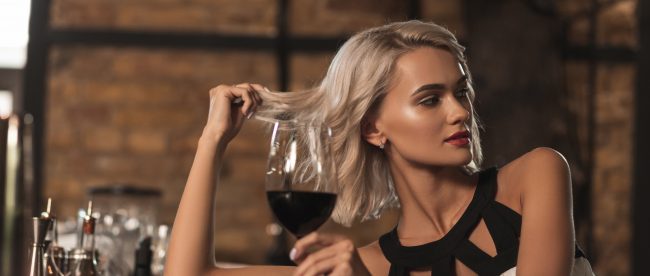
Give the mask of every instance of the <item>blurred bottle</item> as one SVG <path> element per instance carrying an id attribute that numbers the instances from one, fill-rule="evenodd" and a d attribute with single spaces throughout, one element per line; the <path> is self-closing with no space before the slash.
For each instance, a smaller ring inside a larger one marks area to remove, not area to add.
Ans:
<path id="1" fill-rule="evenodd" d="M 77 248 L 73 249 L 68 255 L 69 269 L 69 275 L 76 276 L 90 276 L 99 275 L 97 267 L 97 262 L 98 254 L 95 248 L 95 218 L 92 217 L 92 201 L 90 201 L 85 217 L 83 219 L 82 230 L 79 237 Z"/>
<path id="2" fill-rule="evenodd" d="M 152 275 L 163 275 L 165 260 L 166 262 L 166 255 L 171 231 L 169 226 L 164 224 L 160 224 L 157 229 L 157 234 L 154 238 L 153 251 L 154 253 L 152 263 Z"/>
<path id="3" fill-rule="evenodd" d="M 97 218 L 96 247 L 101 250 L 102 255 L 99 263 L 100 267 L 105 274 L 123 276 L 132 275 L 135 271 L 134 253 L 137 249 L 138 242 L 145 237 L 153 237 L 152 244 L 156 247 L 159 240 L 156 235 L 158 210 L 161 194 L 160 190 L 153 188 L 147 188 L 137 184 L 129 183 L 107 183 L 102 186 L 89 188 L 87 192 L 89 197 L 96 205 L 94 217 Z M 160 253 L 156 252 L 156 256 Z"/>
<path id="4" fill-rule="evenodd" d="M 152 238 L 148 236 L 141 240 L 138 248 L 135 252 L 135 261 L 134 276 L 152 276 L 152 271 L 151 267 L 152 263 L 153 252 L 151 248 L 152 242 Z"/>
<path id="5" fill-rule="evenodd" d="M 32 152 L 32 136 L 33 118 L 30 114 L 18 115 L 13 109 L 13 93 L 9 91 L 0 91 L 0 177 L 2 181 L 0 185 L 0 247 L 0 275 L 28 275 L 30 266 L 30 254 L 35 252 L 27 252 L 38 242 L 29 236 L 29 230 L 36 226 L 31 218 L 36 214 L 35 203 L 34 199 L 39 197 L 40 191 L 34 188 L 34 184 Z"/>
<path id="6" fill-rule="evenodd" d="M 48 198 L 47 207 L 45 212 L 41 213 L 41 217 L 49 218 L 51 222 L 47 231 L 45 238 L 45 251 L 43 256 L 43 260 L 45 267 L 44 275 L 63 276 L 65 272 L 65 264 L 66 260 L 65 251 L 59 244 L 58 237 L 57 220 L 51 211 L 52 202 L 50 197 Z"/>

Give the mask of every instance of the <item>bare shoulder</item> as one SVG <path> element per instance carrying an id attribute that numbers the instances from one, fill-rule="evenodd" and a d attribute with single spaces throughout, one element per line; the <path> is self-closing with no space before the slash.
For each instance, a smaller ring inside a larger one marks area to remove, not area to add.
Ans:
<path id="1" fill-rule="evenodd" d="M 567 174 L 569 171 L 568 163 L 563 155 L 554 149 L 546 147 L 538 147 L 526 153 L 502 167 L 502 171 L 510 176 L 516 176 L 520 177 L 532 174 Z"/>
<path id="2" fill-rule="evenodd" d="M 570 188 L 570 171 L 568 163 L 563 155 L 554 149 L 546 147 L 538 147 L 526 153 L 501 168 L 499 175 L 499 180 L 502 179 L 509 184 L 512 190 L 516 190 L 522 200 L 527 194 L 548 191 L 565 191 Z"/>
<path id="3" fill-rule="evenodd" d="M 497 195 L 497 201 L 502 201 L 509 207 L 517 212 L 521 213 L 522 203 L 526 193 L 534 193 L 545 190 L 566 190 L 566 186 L 570 184 L 570 171 L 568 163 L 563 155 L 559 152 L 551 148 L 545 147 L 538 147 L 522 155 L 503 166 L 499 171 L 498 178 L 499 192 Z"/>
<path id="4" fill-rule="evenodd" d="M 380 246 L 378 241 L 375 241 L 367 245 L 358 249 L 359 254 L 363 262 L 371 273 L 373 275 L 387 275 L 390 268 L 390 264 L 383 254 Z"/>
<path id="5" fill-rule="evenodd" d="M 522 274 L 551 275 L 569 275 L 575 240 L 572 217 L 571 177 L 568 163 L 562 154 L 550 148 L 537 148 L 514 160 L 509 173 L 517 182 L 521 192 L 520 199 L 522 210 L 522 219 L 520 243 L 517 264 L 517 272 Z M 554 252 L 550 256 L 548 252 Z"/>

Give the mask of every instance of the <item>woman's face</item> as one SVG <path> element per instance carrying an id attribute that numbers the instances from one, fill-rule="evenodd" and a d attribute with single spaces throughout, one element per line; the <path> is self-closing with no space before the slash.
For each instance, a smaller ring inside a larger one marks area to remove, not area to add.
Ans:
<path id="1" fill-rule="evenodd" d="M 470 104 L 468 96 L 469 90 L 466 77 L 455 57 L 449 51 L 427 47 L 422 47 L 402 55 L 397 61 L 391 87 L 380 106 L 375 118 L 375 128 L 387 141 L 386 149 L 391 157 L 400 158 L 416 165 L 432 166 L 466 166 L 472 159 L 468 134 L 470 118 Z M 467 132 L 458 139 L 449 139 L 452 135 Z"/>

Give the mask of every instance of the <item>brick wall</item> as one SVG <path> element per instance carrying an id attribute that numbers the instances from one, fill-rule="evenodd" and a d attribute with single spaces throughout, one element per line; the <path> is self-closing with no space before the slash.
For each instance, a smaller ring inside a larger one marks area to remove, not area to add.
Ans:
<path id="1" fill-rule="evenodd" d="M 271 51 L 234 51 L 68 45 L 53 47 L 50 52 L 46 125 L 45 195 L 54 197 L 59 216 L 72 216 L 77 208 L 83 206 L 86 188 L 113 182 L 131 182 L 144 187 L 154 187 L 163 190 L 159 219 L 166 224 L 172 222 L 207 113 L 207 90 L 216 84 L 255 81 L 278 90 L 275 54 Z M 594 181 L 592 188 L 593 229 L 594 239 L 597 275 L 624 275 L 629 273 L 629 220 L 629 209 L 632 112 L 634 65 L 599 63 L 597 71 L 596 142 Z M 271 36 L 275 34 L 276 0 L 190 0 L 87 1 L 79 0 L 52 1 L 51 24 L 54 28 L 184 31 Z M 264 195 L 263 174 L 267 141 L 259 123 L 249 123 L 229 148 L 217 196 L 215 243 L 219 260 L 261 264 L 271 241 L 264 229 L 272 219 Z M 563 117 L 555 117 L 549 124 L 548 132 L 538 136 L 538 128 L 528 131 L 515 128 L 499 119 L 512 111 L 498 107 L 513 71 L 512 66 L 499 66 L 497 78 L 480 79 L 482 72 L 497 71 L 475 48 L 492 55 L 497 52 L 470 39 L 470 61 L 480 89 L 481 113 L 488 121 L 486 147 L 491 164 L 505 161 L 535 145 L 558 145 L 569 130 Z M 343 35 L 390 21 L 406 19 L 407 1 L 351 1 L 334 0 L 296 1 L 289 7 L 289 32 L 298 35 L 332 36 Z M 521 101 L 520 118 L 521 122 L 541 122 L 529 125 L 547 124 L 530 107 L 536 98 L 556 107 L 534 107 L 543 110 L 568 110 L 577 120 L 575 125 L 582 146 L 586 140 L 586 107 L 588 75 L 588 62 L 580 60 L 565 62 L 557 59 L 555 63 L 543 63 L 553 70 L 556 83 L 543 84 L 555 92 L 550 102 L 519 89 L 509 100 Z M 634 8 L 636 1 L 622 1 L 599 12 L 597 41 L 601 45 L 636 47 Z M 478 32 L 467 24 L 477 18 L 467 16 L 465 1 L 421 1 L 423 18 L 447 26 L 464 41 Z M 299 90 L 317 83 L 324 74 L 334 53 L 296 53 L 289 57 L 290 90 Z M 393 226 L 396 218 L 395 212 L 389 212 L 382 220 L 363 223 L 347 229 L 328 222 L 324 229 L 351 235 L 359 246 L 374 240 Z M 570 21 L 567 35 L 573 44 L 584 45 L 588 42 L 588 20 L 583 16 Z M 589 9 L 592 1 L 558 1 L 560 16 L 566 18 Z M 531 77 L 537 64 L 520 58 L 511 60 L 518 63 L 521 77 L 542 83 L 548 79 Z M 506 147 L 495 142 L 497 135 L 519 137 Z M 537 49 L 534 41 L 523 41 L 519 49 Z M 572 168 L 575 181 L 586 178 L 580 168 Z M 511 22 L 529 19 L 508 15 Z M 524 33 L 520 39 L 539 38 Z M 489 25 L 483 25 L 479 32 L 488 32 Z M 536 19 L 532 23 L 549 22 Z M 535 139 L 522 142 L 527 136 Z M 504 58 L 511 50 L 505 49 Z"/>
<path id="2" fill-rule="evenodd" d="M 636 64 L 632 62 L 621 62 L 601 61 L 596 63 L 595 75 L 594 138 L 594 153 L 591 195 L 592 231 L 593 239 L 592 258 L 596 260 L 595 271 L 597 275 L 630 275 L 631 245 L 631 210 L 632 162 L 634 123 L 634 97 Z M 623 47 L 636 50 L 638 44 L 635 11 L 636 1 L 616 1 L 607 4 L 597 13 L 596 39 L 598 47 Z M 588 61 L 567 63 L 565 69 L 570 108 L 578 120 L 578 131 L 581 144 L 585 145 L 588 139 L 587 135 L 588 69 Z M 568 37 L 574 45 L 585 45 L 589 42 L 588 16 L 581 16 L 572 21 L 569 27 L 570 31 Z M 563 11 L 568 16 L 587 12 L 590 7 L 589 1 L 566 1 Z M 577 177 L 583 177 L 577 168 Z"/>
<path id="3" fill-rule="evenodd" d="M 256 80 L 271 87 L 276 86 L 273 54 L 258 52 L 232 52 L 80 47 L 56 47 L 51 52 L 48 105 L 45 195 L 54 196 L 60 214 L 73 215 L 85 197 L 86 188 L 114 182 L 128 182 L 147 187 L 162 189 L 161 221 L 168 224 L 172 222 L 207 114 L 208 89 L 219 83 L 237 83 L 249 80 Z M 262 220 L 250 215 L 265 207 L 261 191 L 248 190 L 243 187 L 263 187 L 264 152 L 259 146 L 264 142 L 254 130 L 244 132 L 232 145 L 219 195 L 218 215 L 221 219 L 217 231 L 226 231 L 231 226 L 250 240 L 263 240 L 264 226 L 271 219 L 266 215 Z M 261 241 L 257 241 L 250 244 L 234 242 L 229 244 L 266 245 Z M 255 229 L 247 233 L 240 229 Z M 231 236 L 223 233 L 217 237 Z"/>

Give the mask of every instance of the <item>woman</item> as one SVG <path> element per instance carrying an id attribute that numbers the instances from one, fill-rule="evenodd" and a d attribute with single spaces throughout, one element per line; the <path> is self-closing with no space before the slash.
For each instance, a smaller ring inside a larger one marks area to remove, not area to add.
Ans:
<path id="1" fill-rule="evenodd" d="M 321 84 L 310 91 L 275 93 L 258 84 L 221 85 L 210 90 L 210 111 L 175 220 L 166 267 L 166 275 L 435 275 L 521 275 L 575 275 L 579 272 L 591 274 L 589 265 L 575 245 L 569 168 L 562 155 L 549 148 L 534 149 L 500 168 L 480 170 L 481 154 L 477 118 L 472 104 L 475 96 L 462 47 L 448 30 L 431 23 L 411 21 L 391 24 L 367 30 L 352 37 L 338 52 Z M 345 237 L 314 232 L 297 241 L 290 255 L 298 267 L 251 267 L 236 269 L 220 269 L 213 266 L 212 225 L 196 225 L 196 221 L 212 221 L 215 188 L 213 168 L 220 165 L 226 146 L 253 112 L 259 117 L 276 117 L 280 114 L 289 114 L 307 121 L 322 121 L 333 129 L 333 146 L 340 188 L 339 197 L 332 219 L 347 226 L 356 218 L 373 218 L 388 206 L 400 206 L 400 219 L 395 229 L 375 242 L 358 249 Z M 244 101 L 241 107 L 231 105 L 238 97 Z"/>

